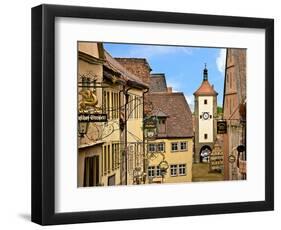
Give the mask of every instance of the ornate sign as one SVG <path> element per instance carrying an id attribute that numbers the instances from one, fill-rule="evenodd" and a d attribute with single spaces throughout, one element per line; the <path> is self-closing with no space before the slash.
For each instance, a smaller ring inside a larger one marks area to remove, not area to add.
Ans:
<path id="1" fill-rule="evenodd" d="M 150 140 L 154 140 L 156 138 L 157 134 L 157 119 L 154 117 L 149 117 L 145 119 L 144 120 L 144 129 L 146 138 Z"/>
<path id="2" fill-rule="evenodd" d="M 226 121 L 217 121 L 217 134 L 223 134 L 227 133 L 227 125 Z"/>
<path id="3" fill-rule="evenodd" d="M 232 154 L 230 155 L 229 155 L 228 159 L 229 163 L 233 163 L 232 164 L 236 161 L 236 157 Z"/>
<path id="4" fill-rule="evenodd" d="M 147 129 L 156 129 L 157 127 L 157 120 L 152 118 L 147 118 L 149 119 L 144 120 L 144 128 Z"/>
<path id="5" fill-rule="evenodd" d="M 107 114 L 101 114 L 93 113 L 95 114 L 83 113 L 79 113 L 78 116 L 78 121 L 81 122 L 107 122 Z"/>
<path id="6" fill-rule="evenodd" d="M 223 153 L 221 147 L 218 143 L 218 141 L 216 141 L 214 145 L 214 147 L 209 159 L 209 165 L 210 171 L 218 171 L 222 172 L 223 171 L 224 161 L 223 163 L 224 158 Z"/>
<path id="7" fill-rule="evenodd" d="M 218 170 L 222 170 L 223 168 L 223 155 L 210 155 L 210 167 L 211 171 Z"/>

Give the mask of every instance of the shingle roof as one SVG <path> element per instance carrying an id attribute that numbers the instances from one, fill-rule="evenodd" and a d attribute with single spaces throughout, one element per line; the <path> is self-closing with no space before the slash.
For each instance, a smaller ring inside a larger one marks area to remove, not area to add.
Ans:
<path id="1" fill-rule="evenodd" d="M 194 93 L 195 96 L 214 96 L 218 95 L 218 94 L 210 84 L 208 80 L 203 80 L 202 84 L 201 85 Z"/>
<path id="2" fill-rule="evenodd" d="M 138 77 L 143 82 L 147 84 L 151 83 L 150 82 L 150 74 L 151 68 L 149 64 L 145 58 L 125 58 L 115 57 L 114 59 L 116 60 L 125 68 L 131 73 Z"/>
<path id="3" fill-rule="evenodd" d="M 148 101 L 152 102 L 153 108 L 152 114 L 157 113 L 155 112 L 160 111 L 167 116 L 166 125 L 166 134 L 158 134 L 158 138 L 175 138 L 192 137 L 193 133 L 192 114 L 188 104 L 183 93 L 175 92 L 177 93 L 149 93 L 147 96 Z"/>
<path id="4" fill-rule="evenodd" d="M 121 64 L 114 58 L 105 50 L 104 49 L 105 61 L 104 65 L 108 68 L 113 70 L 122 74 L 122 76 L 125 80 L 129 80 L 134 81 L 142 85 L 146 88 L 148 88 L 148 84 L 147 84 L 144 82 L 138 77 L 129 71 Z"/>
<path id="5" fill-rule="evenodd" d="M 161 73 L 157 73 L 155 74 L 151 74 L 150 82 L 150 86 L 149 91 L 152 92 L 167 92 L 167 86 L 165 76 L 165 74 Z"/>

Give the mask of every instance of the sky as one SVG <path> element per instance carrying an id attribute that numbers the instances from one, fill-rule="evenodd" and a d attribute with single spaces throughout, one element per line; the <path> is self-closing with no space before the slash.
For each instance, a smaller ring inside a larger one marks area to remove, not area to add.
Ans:
<path id="1" fill-rule="evenodd" d="M 192 111 L 194 107 L 194 98 L 193 93 L 198 89 L 202 82 L 203 78 L 203 70 L 206 62 L 208 73 L 208 79 L 211 85 L 213 84 L 215 89 L 218 93 L 218 105 L 221 106 L 222 104 L 224 80 L 226 49 L 214 48 L 178 46 L 143 45 L 112 43 L 104 43 L 104 48 L 114 57 L 146 58 L 152 70 L 151 73 L 164 73 L 166 77 L 167 85 L 172 87 L 174 91 L 183 92 Z"/>

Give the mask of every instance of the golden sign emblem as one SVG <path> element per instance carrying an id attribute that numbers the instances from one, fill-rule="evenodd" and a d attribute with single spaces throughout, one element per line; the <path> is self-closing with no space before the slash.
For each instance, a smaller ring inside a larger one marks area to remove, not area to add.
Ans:
<path id="1" fill-rule="evenodd" d="M 80 100 L 79 105 L 79 112 L 81 113 L 85 113 L 89 112 L 89 109 L 99 109 L 99 108 L 95 106 L 98 104 L 98 100 L 97 97 L 91 90 L 87 89 L 88 90 L 83 90 L 78 93 L 82 96 L 81 102 Z"/>

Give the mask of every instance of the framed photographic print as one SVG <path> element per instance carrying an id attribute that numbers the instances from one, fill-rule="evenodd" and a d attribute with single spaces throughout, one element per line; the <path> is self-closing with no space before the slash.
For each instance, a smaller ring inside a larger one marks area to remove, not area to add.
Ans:
<path id="1" fill-rule="evenodd" d="M 32 221 L 42 225 L 185 216 L 274 210 L 274 30 L 274 20 L 270 19 L 192 14 L 54 5 L 40 5 L 32 9 Z"/>

